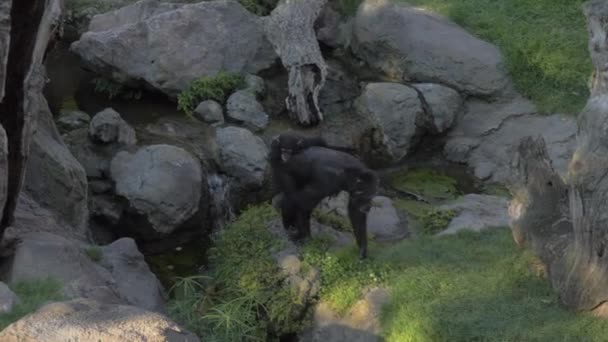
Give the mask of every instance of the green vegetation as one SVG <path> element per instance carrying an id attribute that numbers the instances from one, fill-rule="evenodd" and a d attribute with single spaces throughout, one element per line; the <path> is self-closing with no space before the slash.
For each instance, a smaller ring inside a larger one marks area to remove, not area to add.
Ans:
<path id="1" fill-rule="evenodd" d="M 424 211 L 420 218 L 420 231 L 422 234 L 431 235 L 438 233 L 447 228 L 452 219 L 455 215 L 455 212 L 450 210 L 440 210 L 436 208 L 431 208 Z"/>
<path id="2" fill-rule="evenodd" d="M 510 198 L 511 196 L 510 192 L 504 185 L 500 184 L 492 183 L 488 183 L 490 184 L 484 184 L 482 190 L 482 192 L 486 194 L 491 195 Z"/>
<path id="3" fill-rule="evenodd" d="M 427 169 L 415 169 L 402 172 L 398 172 L 391 177 L 391 184 L 398 190 L 412 192 L 420 195 L 426 198 L 432 198 L 440 200 L 455 198 L 458 194 L 457 186 L 457 181 L 450 177 L 441 174 L 435 170 Z"/>
<path id="4" fill-rule="evenodd" d="M 481 0 L 407 0 L 410 4 L 423 6 L 446 16 L 481 38 L 497 45 L 503 53 L 507 67 L 517 87 L 522 94 L 532 99 L 543 112 L 577 113 L 584 105 L 588 96 L 587 81 L 591 74 L 592 68 L 587 48 L 588 36 L 585 20 L 581 10 L 581 5 L 585 0 L 511 0 L 507 1 Z"/>
<path id="5" fill-rule="evenodd" d="M 85 248 L 85 252 L 89 258 L 95 262 L 98 262 L 102 260 L 103 256 L 103 252 L 100 246 L 96 245 L 92 245 Z"/>
<path id="6" fill-rule="evenodd" d="M 141 99 L 142 91 L 138 89 L 134 89 L 113 81 L 104 77 L 97 77 L 92 80 L 94 84 L 95 88 L 94 87 L 95 92 L 103 94 L 108 97 L 109 100 L 118 97 L 125 100 L 137 100 Z"/>
<path id="7" fill-rule="evenodd" d="M 283 282 L 284 278 L 271 254 L 281 247 L 280 243 L 266 227 L 269 221 L 278 217 L 276 211 L 269 203 L 244 210 L 238 219 L 218 233 L 215 239 L 215 247 L 210 250 L 210 271 L 209 278 L 181 279 L 172 290 L 174 298 L 171 302 L 171 313 L 174 318 L 209 341 L 266 341 L 268 338 L 300 330 L 302 324 L 295 319 L 302 307 L 296 294 Z"/>
<path id="8" fill-rule="evenodd" d="M 320 271 L 321 281 L 320 299 L 330 304 L 333 309 L 340 314 L 344 313 L 360 298 L 362 290 L 367 286 L 383 284 L 391 270 L 387 264 L 376 262 L 372 259 L 362 263 L 358 257 L 358 251 L 355 245 L 336 252 L 329 252 L 330 242 L 324 239 L 316 238 L 306 244 L 303 253 L 303 260 L 307 265 L 316 267 Z"/>
<path id="9" fill-rule="evenodd" d="M 180 93 L 178 97 L 178 110 L 183 110 L 186 114 L 191 115 L 194 110 L 199 103 L 205 100 L 214 100 L 220 103 L 224 103 L 227 96 L 236 90 L 244 86 L 244 77 L 238 73 L 220 72 L 213 77 L 202 77 L 192 82 L 189 87 Z"/>
<path id="10" fill-rule="evenodd" d="M 28 314 L 33 312 L 46 303 L 53 301 L 59 301 L 63 299 L 61 293 L 61 285 L 57 280 L 50 278 L 33 281 L 21 281 L 10 285 L 10 287 L 20 299 L 20 304 L 16 305 L 12 311 L 12 312 L 5 314 L 0 314 L 0 331 L 7 327 L 7 326 Z"/>
<path id="11" fill-rule="evenodd" d="M 352 227 L 350 222 L 347 217 L 342 216 L 336 213 L 324 211 L 317 208 L 313 212 L 312 217 L 316 219 L 319 223 L 333 228 L 340 231 L 344 231 L 348 232 L 352 231 Z"/>
<path id="12" fill-rule="evenodd" d="M 275 8 L 278 3 L 278 0 L 239 0 L 240 4 L 251 12 L 257 15 L 261 16 L 265 16 L 269 14 Z"/>
<path id="13" fill-rule="evenodd" d="M 146 260 L 150 266 L 151 270 L 155 273 L 163 285 L 167 288 L 171 287 L 181 280 L 190 275 L 198 273 L 198 268 L 206 263 L 206 253 L 208 242 L 197 240 L 193 240 L 173 250 L 159 254 L 146 256 Z"/>

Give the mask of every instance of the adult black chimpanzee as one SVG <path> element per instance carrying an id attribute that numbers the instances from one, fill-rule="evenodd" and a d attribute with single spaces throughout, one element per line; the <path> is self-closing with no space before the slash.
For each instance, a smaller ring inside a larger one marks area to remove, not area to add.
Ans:
<path id="1" fill-rule="evenodd" d="M 314 208 L 326 197 L 336 195 L 343 190 L 349 193 L 348 214 L 360 253 L 360 258 L 365 258 L 367 254 L 367 218 L 371 205 L 372 198 L 376 195 L 378 188 L 378 178 L 376 174 L 364 165 L 361 161 L 350 154 L 323 146 L 308 145 L 300 149 L 295 149 L 290 145 L 283 149 L 282 143 L 288 144 L 293 142 L 287 133 L 274 140 L 271 150 L 271 166 L 273 154 L 283 151 L 295 151 L 291 157 L 287 156 L 276 169 L 273 165 L 273 176 L 276 184 L 282 192 L 282 197 L 280 205 L 284 229 L 295 228 L 297 232 L 296 239 L 310 237 L 310 219 Z"/>

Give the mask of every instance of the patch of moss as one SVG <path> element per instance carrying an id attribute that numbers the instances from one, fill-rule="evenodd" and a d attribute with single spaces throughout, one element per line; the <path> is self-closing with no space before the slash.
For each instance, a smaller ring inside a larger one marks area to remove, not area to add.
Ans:
<path id="1" fill-rule="evenodd" d="M 103 252 L 100 246 L 96 245 L 92 245 L 90 246 L 89 246 L 84 250 L 88 257 L 95 262 L 99 262 L 102 260 L 103 256 Z"/>
<path id="2" fill-rule="evenodd" d="M 448 226 L 452 219 L 455 215 L 455 212 L 451 210 L 440 210 L 436 208 L 432 208 L 425 211 L 421 217 L 419 218 L 420 222 L 421 233 L 428 235 L 433 235 L 444 230 Z"/>
<path id="3" fill-rule="evenodd" d="M 43 279 L 22 281 L 8 285 L 15 293 L 20 300 L 20 303 L 14 307 L 10 313 L 0 314 L 0 331 L 12 323 L 35 311 L 40 307 L 48 302 L 55 301 L 60 301 L 64 299 L 61 293 L 61 283 L 52 277 Z"/>
<path id="4" fill-rule="evenodd" d="M 279 217 L 276 211 L 269 203 L 248 208 L 233 222 L 218 233 L 214 240 L 216 245 L 209 250 L 209 265 L 211 270 L 208 280 L 199 279 L 196 286 L 189 286 L 199 290 L 187 291 L 174 291 L 175 296 L 170 305 L 173 317 L 201 336 L 214 341 L 265 341 L 287 333 L 297 332 L 302 328 L 301 322 L 294 318 L 302 308 L 292 287 L 284 282 L 284 277 L 272 255 L 282 247 L 281 242 L 267 228 L 267 223 Z M 207 303 L 202 307 L 203 302 Z"/>
<path id="5" fill-rule="evenodd" d="M 416 193 L 426 198 L 439 199 L 437 200 L 454 199 L 458 194 L 457 186 L 457 181 L 450 177 L 440 174 L 438 171 L 430 169 L 415 169 L 411 170 L 408 170 L 402 173 L 397 173 L 391 176 L 391 184 L 398 190 Z"/>
<path id="6" fill-rule="evenodd" d="M 73 95 L 71 96 L 64 97 L 61 103 L 61 110 L 65 112 L 79 110 L 78 104 L 76 100 Z"/>
<path id="7" fill-rule="evenodd" d="M 312 217 L 316 219 L 319 223 L 333 228 L 340 231 L 345 231 L 349 232 L 352 231 L 352 227 L 348 218 L 332 212 L 328 212 L 321 210 L 317 208 L 313 212 Z"/>
<path id="8" fill-rule="evenodd" d="M 482 192 L 485 194 L 509 198 L 511 195 L 510 191 L 503 185 L 501 184 L 492 183 L 488 184 L 484 184 L 482 188 Z"/>
<path id="9" fill-rule="evenodd" d="M 188 88 L 182 91 L 178 96 L 178 110 L 184 111 L 187 115 L 191 115 L 194 110 L 199 103 L 206 100 L 214 100 L 220 103 L 224 103 L 227 96 L 236 90 L 244 86 L 244 77 L 240 74 L 222 71 L 212 77 L 202 77 L 195 80 L 190 84 Z"/>

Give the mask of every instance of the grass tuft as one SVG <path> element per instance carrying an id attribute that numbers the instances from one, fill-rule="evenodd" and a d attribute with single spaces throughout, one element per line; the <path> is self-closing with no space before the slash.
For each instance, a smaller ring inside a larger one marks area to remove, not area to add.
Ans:
<path id="1" fill-rule="evenodd" d="M 192 82 L 189 87 L 181 92 L 178 96 L 178 110 L 183 110 L 187 115 L 191 115 L 194 110 L 199 103 L 206 100 L 214 100 L 220 103 L 224 103 L 227 97 L 234 91 L 244 86 L 244 78 L 241 74 L 226 72 L 220 72 L 212 77 L 202 77 Z"/>
<path id="2" fill-rule="evenodd" d="M 59 301 L 64 299 L 61 293 L 61 283 L 53 278 L 48 278 L 32 281 L 22 281 L 14 283 L 9 286 L 15 293 L 21 301 L 10 313 L 0 314 L 0 331 L 12 323 L 33 312 L 46 303 L 54 301 Z"/>

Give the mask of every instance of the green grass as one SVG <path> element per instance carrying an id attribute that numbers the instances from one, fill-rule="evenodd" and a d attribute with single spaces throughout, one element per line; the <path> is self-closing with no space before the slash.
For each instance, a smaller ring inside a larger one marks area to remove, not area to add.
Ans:
<path id="1" fill-rule="evenodd" d="M 307 249 L 305 260 L 320 268 L 322 275 L 322 299 L 343 314 L 359 299 L 362 288 L 372 285 L 382 285 L 389 289 L 391 296 L 389 303 L 383 308 L 381 318 L 382 332 L 387 342 L 498 341 L 603 341 L 608 333 L 608 321 L 567 311 L 558 304 L 556 295 L 538 270 L 537 260 L 514 245 L 509 230 L 490 230 L 483 233 L 463 232 L 453 236 L 437 237 L 424 237 L 403 241 L 390 247 L 373 245 L 370 252 L 371 260 L 364 262 L 357 261 L 355 247 L 336 253 L 323 251 L 321 242 L 311 242 Z"/>
<path id="2" fill-rule="evenodd" d="M 26 315 L 35 311 L 42 305 L 51 301 L 59 301 L 63 299 L 61 293 L 61 284 L 57 281 L 51 278 L 32 281 L 27 281 L 17 282 L 8 286 L 15 292 L 21 301 L 19 305 L 15 306 L 11 312 L 6 314 L 0 314 L 0 331 L 2 330 L 12 323 L 18 320 Z"/>
<path id="3" fill-rule="evenodd" d="M 209 252 L 209 266 L 211 271 L 207 278 L 195 278 L 189 277 L 180 279 L 172 290 L 173 298 L 170 303 L 171 316 L 208 341 L 267 341 L 279 335 L 298 331 L 301 327 L 301 323 L 295 319 L 302 308 L 296 293 L 286 283 L 272 254 L 283 246 L 266 227 L 271 220 L 278 218 L 278 214 L 270 204 L 265 204 L 248 208 L 233 222 L 219 232 L 215 239 L 215 245 Z"/>
<path id="4" fill-rule="evenodd" d="M 459 192 L 457 189 L 457 181 L 453 178 L 441 174 L 435 170 L 429 169 L 414 169 L 403 172 L 398 172 L 391 176 L 391 182 L 394 187 L 399 190 L 413 192 L 423 196 L 423 197 L 441 200 L 456 198 Z"/>
<path id="5" fill-rule="evenodd" d="M 407 0 L 412 4 L 426 7 L 448 17 L 480 38 L 496 44 L 502 52 L 508 69 L 519 91 L 533 100 L 542 112 L 578 113 L 585 103 L 588 96 L 587 81 L 591 75 L 592 67 L 587 48 L 588 37 L 586 24 L 581 9 L 582 0 L 507 0 L 503 1 L 487 0 Z"/>

